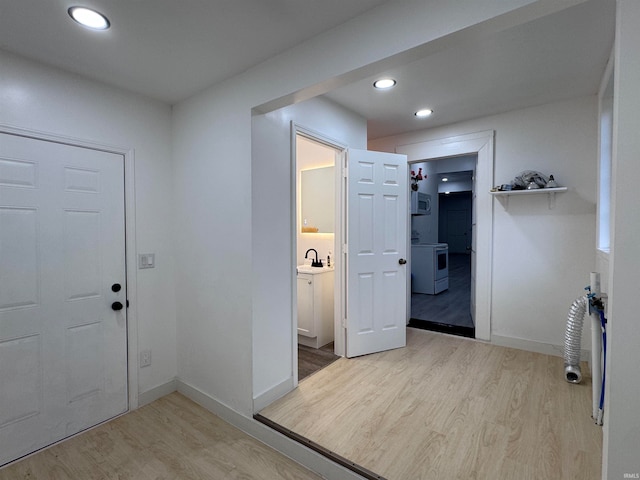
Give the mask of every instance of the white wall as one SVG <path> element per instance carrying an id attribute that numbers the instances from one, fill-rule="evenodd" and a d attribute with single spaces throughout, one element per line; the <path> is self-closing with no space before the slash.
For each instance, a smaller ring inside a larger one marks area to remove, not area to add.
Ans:
<path id="1" fill-rule="evenodd" d="M 156 251 L 158 268 L 138 278 L 139 346 L 154 348 L 153 365 L 140 371 L 141 392 L 173 377 L 176 368 L 172 340 L 175 330 L 171 267 L 171 229 L 176 230 L 176 277 L 179 377 L 207 397 L 230 406 L 247 417 L 252 413 L 253 381 L 254 314 L 262 299 L 253 286 L 254 272 L 286 287 L 291 275 L 288 266 L 269 272 L 268 266 L 254 262 L 260 250 L 260 237 L 252 232 L 252 186 L 256 181 L 251 159 L 251 108 L 260 105 L 267 110 L 292 103 L 459 42 L 480 32 L 501 29 L 576 3 L 526 0 L 461 0 L 457 2 L 413 0 L 399 0 L 377 8 L 228 81 L 212 87 L 174 107 L 172 139 L 167 134 L 171 113 L 169 107 L 0 53 L 0 123 L 136 148 L 136 199 L 138 251 Z M 508 214 L 496 203 L 496 251 L 502 252 L 494 266 L 494 278 L 505 273 L 497 268 L 506 265 L 509 276 L 514 270 L 504 262 L 516 257 L 508 239 L 526 240 L 526 252 L 537 253 L 566 243 L 567 238 L 595 238 L 583 217 L 593 216 L 592 168 L 575 169 L 583 161 L 593 167 L 593 148 L 580 158 L 582 140 L 587 144 L 595 139 L 595 128 L 582 128 L 595 117 L 595 108 L 586 101 L 580 118 L 559 106 L 541 107 L 534 116 L 516 114 L 484 119 L 433 132 L 442 137 L 455 130 L 496 128 L 496 184 L 511 177 L 518 168 L 530 168 L 533 162 L 553 170 L 559 180 L 573 188 L 570 193 L 559 195 L 556 211 L 547 213 L 545 198 L 522 205 L 512 202 Z M 633 30 L 640 21 L 636 0 L 619 0 L 629 25 L 625 29 L 629 45 L 618 58 L 628 76 L 618 101 L 625 106 L 623 140 L 633 147 L 619 156 L 620 182 L 616 188 L 627 207 L 616 214 L 620 233 L 630 226 L 625 238 L 620 234 L 612 281 L 627 282 L 627 289 L 618 288 L 618 329 L 612 331 L 612 343 L 618 353 L 610 359 L 611 386 L 608 394 L 618 410 L 605 430 L 605 460 L 615 472 L 638 471 L 634 445 L 638 445 L 638 351 L 632 339 L 640 337 L 635 316 L 637 292 L 631 280 L 638 270 L 635 238 L 640 228 L 632 207 L 638 203 L 636 182 L 624 182 L 638 158 L 637 137 L 637 49 Z M 566 295 L 555 295 L 553 305 L 545 302 L 551 286 L 539 281 L 530 292 L 521 285 L 507 285 L 507 302 L 495 311 L 499 325 L 508 334 L 509 311 L 530 312 L 532 298 L 542 310 L 535 320 L 549 322 L 549 311 L 563 325 L 567 305 L 585 282 L 583 272 L 573 272 L 575 260 L 588 258 L 580 242 L 562 258 L 548 257 L 535 273 L 557 271 L 572 285 Z M 538 156 L 552 150 L 539 143 L 540 132 L 528 138 L 506 119 L 524 120 L 523 125 L 545 123 L 560 156 Z M 263 208 L 270 213 L 283 199 L 275 189 Z M 176 199 L 176 217 L 170 218 L 172 181 Z M 576 144 L 557 138 L 556 130 L 579 140 Z M 168 171 L 169 150 L 174 164 L 173 179 Z M 280 215 L 270 225 L 278 229 Z M 489 18 L 490 22 L 463 32 Z M 277 328 L 264 327 L 274 336 Z M 511 322 L 512 328 L 521 327 L 520 322 Z"/>
<path id="2" fill-rule="evenodd" d="M 281 300 L 291 289 L 290 260 L 275 256 L 264 265 L 264 250 L 274 251 L 274 247 L 290 249 L 290 245 L 275 245 L 269 237 L 263 246 L 259 228 L 255 233 L 253 223 L 259 213 L 268 212 L 261 221 L 272 229 L 287 228 L 276 208 L 291 194 L 272 187 L 260 210 L 252 211 L 253 200 L 249 182 L 254 186 L 259 182 L 251 160 L 251 110 L 258 106 L 263 113 L 315 96 L 336 87 L 461 42 L 470 41 L 481 32 L 496 31 L 577 3 L 524 0 L 460 0 L 454 3 L 441 0 L 398 0 L 386 4 L 319 36 L 174 106 L 173 113 L 173 158 L 175 165 L 177 252 L 178 348 L 179 378 L 213 401 L 229 406 L 245 416 L 252 415 L 253 368 L 261 354 L 252 359 L 253 349 L 259 341 L 259 306 L 270 302 L 259 288 L 265 279 L 282 286 L 273 302 Z M 594 218 L 594 175 L 588 168 L 574 173 L 573 167 L 582 161 L 595 165 L 594 149 L 561 141 L 556 132 L 575 129 L 581 132 L 585 122 L 593 122 L 593 128 L 580 140 L 595 142 L 595 102 L 585 102 L 581 116 L 563 115 L 556 121 L 552 108 L 533 124 L 546 124 L 553 142 L 559 145 L 559 158 L 539 156 L 548 149 L 520 132 L 514 145 L 499 135 L 500 159 L 514 158 L 515 168 L 528 168 L 533 160 L 553 169 L 559 180 L 576 187 L 559 199 L 557 210 L 567 222 L 558 221 L 558 214 L 545 212 L 546 199 L 531 200 L 534 216 L 523 205 L 512 208 L 517 215 L 501 216 L 501 232 L 509 230 L 509 223 L 516 229 L 516 238 L 528 238 L 518 225 L 538 223 L 549 232 L 540 245 L 528 245 L 529 251 L 543 250 L 569 238 L 594 238 L 594 227 L 587 227 L 581 216 Z M 577 285 L 560 299 L 552 293 L 553 303 L 547 305 L 545 295 L 551 290 L 547 283 L 537 282 L 533 293 L 520 285 L 505 286 L 527 301 L 517 307 L 511 294 L 497 312 L 498 326 L 509 335 L 509 312 L 530 312 L 531 300 L 537 299 L 543 310 L 534 319 L 563 324 L 568 304 L 583 286 L 584 273 L 573 269 L 594 253 L 586 254 L 580 245 L 561 259 L 545 257 L 544 274 L 558 267 L 569 283 Z M 498 129 L 509 133 L 522 127 L 504 119 Z M 496 178 L 509 178 L 515 173 L 500 163 Z M 541 333 L 540 340 L 556 341 L 557 331 Z M 471 131 L 486 130 L 479 122 L 466 124 Z M 515 254 L 507 244 L 501 265 Z M 270 336 L 277 336 L 278 327 L 264 325 Z M 282 310 L 291 311 L 292 303 L 290 298 Z M 577 124 L 573 127 L 567 125 L 566 116 Z M 563 167 L 566 153 L 571 167 Z M 528 327 L 517 321 L 520 331 Z M 542 230 L 534 229 L 538 239 Z"/>
<path id="3" fill-rule="evenodd" d="M 438 185 L 438 189 L 439 193 L 443 193 L 448 192 L 452 193 L 457 192 L 468 192 L 473 190 L 473 181 L 470 179 L 465 181 L 460 181 L 442 182 Z"/>
<path id="4" fill-rule="evenodd" d="M 254 398 L 268 395 L 275 387 L 274 396 L 283 391 L 276 388 L 280 385 L 284 391 L 292 387 L 292 355 L 297 353 L 292 351 L 292 294 L 295 265 L 303 255 L 299 254 L 300 248 L 316 248 L 325 259 L 329 248 L 333 249 L 333 235 L 308 234 L 294 255 L 292 241 L 295 225 L 292 194 L 291 122 L 311 130 L 342 145 L 361 149 L 366 146 L 366 122 L 363 118 L 328 101 L 317 98 L 264 115 L 254 116 L 252 124 L 252 164 L 253 180 L 252 184 L 253 261 L 253 386 Z"/>
<path id="5" fill-rule="evenodd" d="M 440 128 L 370 141 L 370 149 L 394 151 L 396 146 L 486 130 L 495 130 L 495 184 L 507 183 L 520 172 L 528 169 L 554 174 L 558 182 L 569 187 L 568 193 L 557 194 L 555 209 L 549 210 L 547 196 L 533 196 L 510 198 L 507 211 L 499 200 L 494 200 L 493 271 L 491 330 L 493 336 L 506 337 L 555 346 L 555 352 L 561 356 L 567 312 L 573 300 L 584 293 L 582 288 L 589 283 L 589 274 L 594 268 L 597 130 L 597 98 L 593 96 L 520 110 Z M 590 333 L 585 329 L 583 348 L 590 349 Z M 480 217 L 477 222 L 487 221 Z"/>
<path id="6" fill-rule="evenodd" d="M 135 195 L 136 229 L 134 233 L 138 252 L 156 254 L 156 269 L 137 271 L 137 278 L 127 280 L 136 283 L 137 298 L 134 306 L 138 327 L 138 337 L 130 340 L 138 343 L 139 349 L 152 349 L 152 365 L 139 370 L 139 392 L 143 393 L 157 386 L 173 380 L 177 372 L 173 248 L 171 218 L 173 213 L 172 202 L 173 198 L 170 156 L 170 106 L 69 74 L 0 51 L 0 123 L 91 142 L 135 150 Z M 136 252 L 127 252 L 135 263 Z"/>
<path id="7" fill-rule="evenodd" d="M 640 348 L 637 343 L 640 338 L 640 323 L 638 319 L 638 312 L 640 257 L 638 253 L 638 240 L 640 236 L 640 217 L 638 213 L 640 198 L 637 182 L 640 177 L 640 118 L 637 113 L 640 108 L 640 96 L 637 89 L 640 84 L 640 53 L 637 47 L 640 43 L 640 3 L 635 0 L 618 0 L 617 25 L 615 56 L 614 110 L 614 136 L 612 181 L 612 225 L 609 290 L 607 383 L 604 434 L 603 478 L 610 479 L 624 478 L 625 474 L 640 476 L 640 459 L 638 455 L 640 442 Z"/>
<path id="8" fill-rule="evenodd" d="M 258 106 L 263 113 L 315 96 L 337 86 L 366 77 L 381 68 L 412 59 L 483 32 L 493 31 L 533 19 L 562 7 L 532 0 L 512 0 L 507 6 L 503 0 L 483 0 L 482 9 L 475 0 L 461 0 L 454 5 L 444 1 L 402 0 L 385 4 L 314 38 L 246 72 L 175 105 L 173 109 L 173 158 L 175 166 L 177 248 L 176 283 L 178 322 L 178 359 L 180 379 L 223 404 L 247 416 L 252 413 L 253 382 L 252 337 L 256 335 L 253 316 L 261 313 L 254 305 L 269 304 L 258 287 L 262 276 L 268 275 L 270 283 L 280 285 L 278 300 L 291 290 L 290 265 L 271 251 L 289 246 L 266 242 L 252 230 L 252 219 L 260 218 L 274 230 L 286 227 L 280 217 L 271 217 L 290 192 L 270 187 L 270 197 L 260 204 L 262 211 L 252 211 L 252 197 L 248 183 L 260 185 L 251 164 L 251 110 Z M 458 36 L 456 32 L 489 19 L 488 23 Z M 277 335 L 279 328 L 270 327 L 269 336 Z M 276 169 L 285 178 L 288 172 Z M 257 395 L 263 390 L 257 386 Z"/>
<path id="9" fill-rule="evenodd" d="M 475 154 L 470 156 L 464 156 L 439 160 L 436 163 L 437 169 L 437 173 L 443 173 L 469 171 L 475 171 L 476 167 L 477 157 Z M 468 180 L 463 180 L 444 182 L 438 182 L 438 192 L 443 193 L 447 191 L 452 192 L 456 192 L 469 191 L 473 190 L 473 179 L 469 175 Z"/>

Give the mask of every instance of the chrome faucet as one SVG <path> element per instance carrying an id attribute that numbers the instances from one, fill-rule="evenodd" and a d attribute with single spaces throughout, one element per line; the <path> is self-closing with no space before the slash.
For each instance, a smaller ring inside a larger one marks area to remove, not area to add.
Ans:
<path id="1" fill-rule="evenodd" d="M 315 252 L 315 259 L 316 260 L 312 259 L 312 267 L 322 267 L 324 266 L 322 262 L 322 260 L 318 260 L 318 251 L 312 248 L 306 251 L 305 255 L 305 259 L 308 258 L 308 253 L 311 251 Z"/>

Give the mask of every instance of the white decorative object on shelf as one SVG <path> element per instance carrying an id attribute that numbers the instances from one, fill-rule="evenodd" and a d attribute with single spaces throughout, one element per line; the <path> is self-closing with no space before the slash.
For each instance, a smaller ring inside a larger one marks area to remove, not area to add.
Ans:
<path id="1" fill-rule="evenodd" d="M 568 191 L 568 187 L 556 187 L 554 188 L 542 188 L 530 190 L 493 191 L 488 193 L 493 196 L 500 198 L 504 198 L 505 200 L 504 204 L 505 210 L 508 210 L 509 196 L 528 195 L 534 195 L 547 194 L 549 197 L 549 209 L 553 209 L 555 206 L 555 194 Z"/>

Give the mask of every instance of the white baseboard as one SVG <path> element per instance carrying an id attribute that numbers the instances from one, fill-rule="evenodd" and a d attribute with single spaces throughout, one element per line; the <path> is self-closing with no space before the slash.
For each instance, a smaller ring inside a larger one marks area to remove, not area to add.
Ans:
<path id="1" fill-rule="evenodd" d="M 178 380 L 177 383 L 178 391 L 225 421 L 319 475 L 326 479 L 345 480 L 362 480 L 362 477 L 295 441 L 281 434 L 252 418 L 247 417 L 239 413 L 196 388 Z"/>
<path id="2" fill-rule="evenodd" d="M 264 408 L 285 395 L 294 389 L 293 382 L 293 378 L 291 377 L 265 392 L 261 394 L 253 400 L 253 411 L 258 412 Z"/>
<path id="3" fill-rule="evenodd" d="M 175 378 L 165 383 L 160 385 L 159 385 L 138 395 L 138 407 L 141 407 L 175 391 L 178 390 L 178 382 L 176 378 Z"/>
<path id="4" fill-rule="evenodd" d="M 492 334 L 490 343 L 499 346 L 507 347 L 549 355 L 563 357 L 564 353 L 564 349 L 563 345 L 557 345 L 545 343 L 524 339 L 512 337 L 508 337 Z M 582 349 L 581 352 L 581 361 L 590 361 L 591 357 L 591 351 Z"/>

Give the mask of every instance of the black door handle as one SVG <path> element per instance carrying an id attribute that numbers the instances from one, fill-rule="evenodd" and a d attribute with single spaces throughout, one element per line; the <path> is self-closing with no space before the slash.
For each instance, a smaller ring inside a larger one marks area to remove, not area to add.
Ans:
<path id="1" fill-rule="evenodd" d="M 398 262 L 401 265 L 403 265 L 407 263 L 407 261 L 405 259 L 401 258 L 400 258 Z"/>
<path id="2" fill-rule="evenodd" d="M 120 302 L 116 302 L 118 301 L 112 303 L 111 308 L 115 311 L 117 311 L 122 310 L 123 306 L 124 305 Z"/>
<path id="3" fill-rule="evenodd" d="M 119 292 L 121 289 L 121 285 L 118 283 L 114 283 L 111 288 L 112 291 L 115 292 Z"/>

